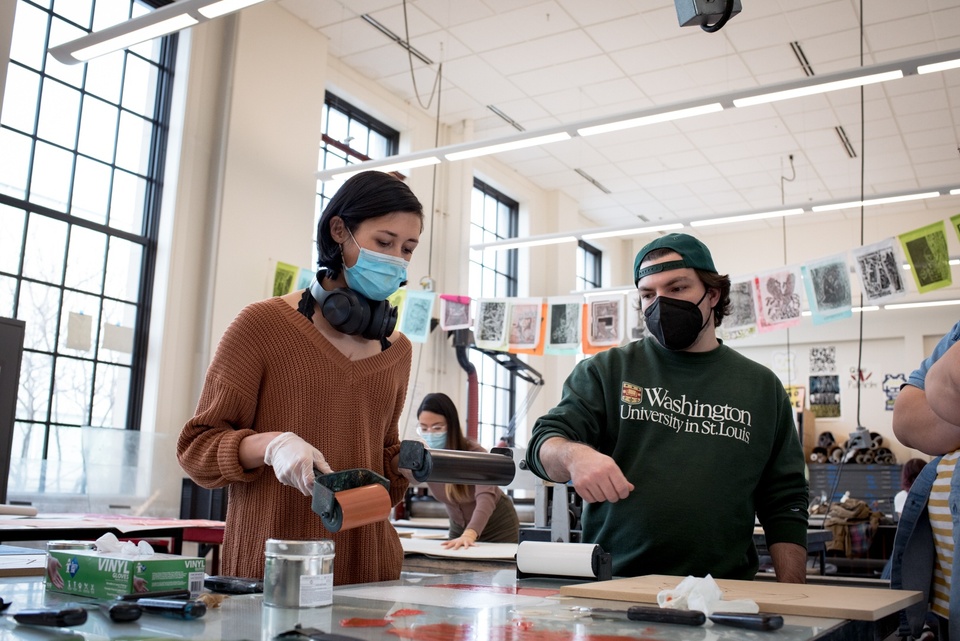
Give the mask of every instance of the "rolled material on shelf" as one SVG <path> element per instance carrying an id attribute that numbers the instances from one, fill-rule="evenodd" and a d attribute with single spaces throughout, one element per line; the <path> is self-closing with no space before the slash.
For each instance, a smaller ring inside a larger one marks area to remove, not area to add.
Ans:
<path id="1" fill-rule="evenodd" d="M 595 544 L 534 541 L 520 541 L 516 555 L 518 576 L 559 576 L 606 580 L 610 580 L 612 563 L 610 555 L 604 552 L 600 546 Z"/>
<path id="2" fill-rule="evenodd" d="M 414 478 L 419 482 L 432 482 L 468 485 L 493 485 L 502 486 L 510 484 L 513 480 L 516 472 L 510 449 L 494 448 L 492 453 L 437 449 L 429 450 L 419 441 L 402 441 L 399 459 L 399 468 L 410 470 Z"/>
<path id="3" fill-rule="evenodd" d="M 323 475 L 316 475 L 311 507 L 314 512 L 319 515 L 325 528 L 332 533 L 388 519 L 392 506 L 388 491 L 390 485 L 388 480 L 372 471 L 364 469 L 354 469 Z"/>

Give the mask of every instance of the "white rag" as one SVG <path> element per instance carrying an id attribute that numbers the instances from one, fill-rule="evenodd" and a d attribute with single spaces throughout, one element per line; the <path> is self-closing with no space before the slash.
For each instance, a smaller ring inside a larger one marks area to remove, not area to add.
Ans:
<path id="1" fill-rule="evenodd" d="M 751 599 L 740 599 L 724 601 L 722 591 L 710 574 L 702 578 L 691 576 L 684 578 L 676 588 L 671 590 L 663 590 L 657 594 L 658 605 L 662 608 L 688 610 L 698 610 L 709 616 L 715 612 L 732 612 L 754 614 L 759 612 L 759 606 Z"/>

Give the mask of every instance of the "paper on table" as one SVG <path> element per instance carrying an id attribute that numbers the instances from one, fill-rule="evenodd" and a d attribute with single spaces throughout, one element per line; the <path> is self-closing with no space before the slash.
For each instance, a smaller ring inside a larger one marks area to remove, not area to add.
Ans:
<path id="1" fill-rule="evenodd" d="M 442 547 L 443 541 L 434 539 L 405 538 L 400 541 L 405 554 L 416 553 L 435 556 L 465 559 L 513 559 L 516 555 L 518 545 L 505 543 L 479 543 L 468 548 L 448 549 Z"/>

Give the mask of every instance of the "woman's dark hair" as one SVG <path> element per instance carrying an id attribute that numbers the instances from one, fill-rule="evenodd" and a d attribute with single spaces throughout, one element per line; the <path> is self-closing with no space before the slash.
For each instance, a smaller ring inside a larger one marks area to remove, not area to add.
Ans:
<path id="1" fill-rule="evenodd" d="M 362 222 L 381 217 L 394 212 L 408 212 L 418 215 L 423 226 L 423 209 L 421 203 L 406 184 L 391 174 L 377 171 L 365 171 L 352 176 L 344 182 L 327 204 L 319 220 L 317 230 L 318 268 L 318 279 L 324 277 L 337 278 L 342 268 L 342 250 L 331 234 L 330 223 L 333 217 L 340 217 L 349 231 L 353 233 Z M 312 319 L 315 302 L 308 287 L 301 298 L 298 308 L 308 319 Z"/>
<path id="2" fill-rule="evenodd" d="M 428 393 L 422 400 L 417 412 L 418 417 L 422 412 L 427 411 L 443 416 L 447 424 L 447 436 L 445 449 L 465 451 L 469 451 L 469 441 L 463 434 L 459 420 L 458 412 L 454 403 L 448 396 L 442 393 Z M 454 502 L 461 503 L 473 500 L 474 496 L 473 488 L 465 485 L 447 483 L 445 487 L 447 497 Z"/>
<path id="3" fill-rule="evenodd" d="M 911 458 L 902 466 L 901 475 L 901 488 L 906 491 L 909 491 L 915 480 L 927 463 L 921 459 L 917 458 Z"/>
<path id="4" fill-rule="evenodd" d="M 451 398 L 442 393 L 428 393 L 423 398 L 417 412 L 418 417 L 422 412 L 427 411 L 443 416 L 447 425 L 447 432 L 446 449 L 465 451 L 469 451 L 469 441 L 463 434 L 457 409 Z"/>

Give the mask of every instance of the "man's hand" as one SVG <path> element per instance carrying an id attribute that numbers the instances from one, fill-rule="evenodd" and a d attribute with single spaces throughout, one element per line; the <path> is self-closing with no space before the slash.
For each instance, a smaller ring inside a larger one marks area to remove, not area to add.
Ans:
<path id="1" fill-rule="evenodd" d="M 572 442 L 562 438 L 556 437 L 547 440 L 542 445 L 539 452 L 541 461 L 545 470 L 552 480 L 559 482 L 571 481 L 578 494 L 587 502 L 615 502 L 626 498 L 634 489 L 634 485 L 628 481 L 614 460 L 584 444 Z"/>

